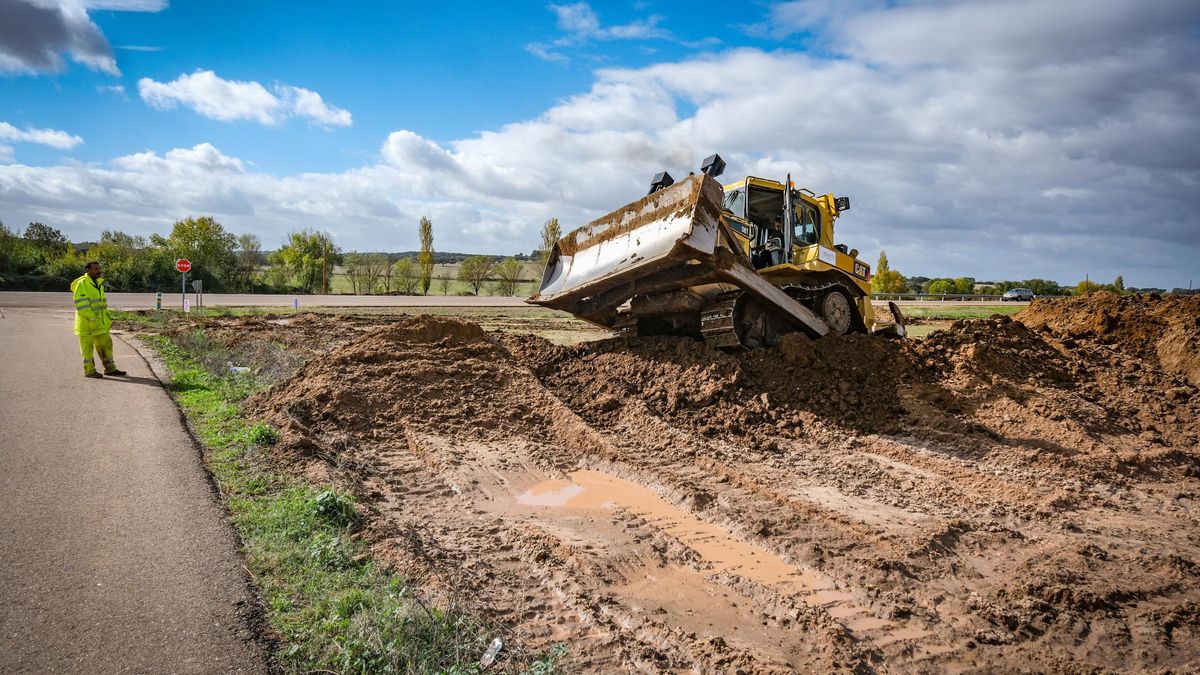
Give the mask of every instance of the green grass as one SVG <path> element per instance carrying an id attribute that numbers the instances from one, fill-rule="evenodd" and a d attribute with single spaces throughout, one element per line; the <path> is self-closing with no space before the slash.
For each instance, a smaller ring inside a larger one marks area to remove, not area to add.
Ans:
<path id="1" fill-rule="evenodd" d="M 923 307 L 907 305 L 901 307 L 901 311 L 907 316 L 929 319 L 935 319 L 954 320 L 970 318 L 986 318 L 996 314 L 1012 315 L 1027 307 L 1022 304 L 995 304 L 997 305 L 977 306 L 951 307 L 940 306 L 936 307 Z"/>
<path id="2" fill-rule="evenodd" d="M 203 367 L 206 341 L 200 333 L 179 344 L 166 336 L 147 336 L 142 339 L 157 349 L 172 374 L 172 393 L 191 421 L 205 450 L 205 463 L 217 482 L 243 542 L 248 568 L 266 606 L 267 620 L 280 639 L 276 657 L 286 672 L 391 673 L 478 673 L 478 660 L 495 633 L 461 608 L 430 606 L 415 590 L 371 558 L 365 543 L 353 536 L 361 517 L 353 499 L 329 485 L 310 485 L 271 470 L 263 455 L 280 437 L 272 427 L 245 419 L 239 404 L 260 387 L 252 377 L 244 375 L 217 375 Z M 549 673 L 560 670 L 565 650 L 559 649 L 527 665 L 528 672 Z M 493 670 L 513 671 L 520 663 Z"/>

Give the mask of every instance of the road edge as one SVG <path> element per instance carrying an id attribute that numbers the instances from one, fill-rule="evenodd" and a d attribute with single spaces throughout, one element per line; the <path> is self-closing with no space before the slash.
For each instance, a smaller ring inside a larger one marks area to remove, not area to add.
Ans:
<path id="1" fill-rule="evenodd" d="M 252 638 L 253 647 L 258 651 L 267 672 L 276 675 L 285 672 L 275 655 L 280 644 L 270 625 L 269 615 L 261 594 L 246 564 L 245 555 L 245 543 L 237 529 L 231 522 L 232 514 L 218 482 L 205 463 L 203 446 L 190 419 L 179 404 L 171 387 L 172 378 L 166 365 L 154 351 L 137 339 L 137 334 L 124 331 L 112 331 L 113 335 L 127 345 L 141 358 L 169 398 L 191 443 L 195 459 L 204 475 L 211 496 L 223 515 L 223 527 L 235 545 L 235 553 L 239 560 L 239 580 L 246 590 L 250 602 L 237 608 L 237 615 Z"/>

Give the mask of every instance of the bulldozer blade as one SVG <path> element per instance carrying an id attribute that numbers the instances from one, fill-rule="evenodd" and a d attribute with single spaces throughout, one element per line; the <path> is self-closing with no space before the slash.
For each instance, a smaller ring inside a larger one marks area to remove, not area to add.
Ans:
<path id="1" fill-rule="evenodd" d="M 638 283 L 666 271 L 671 271 L 669 285 L 680 288 L 711 274 L 711 270 L 698 262 L 712 254 L 717 242 L 722 193 L 719 183 L 704 175 L 695 175 L 625 206 L 565 235 L 552 249 L 540 288 L 527 302 L 562 310 L 608 325 L 607 315 L 635 293 L 620 293 L 621 288 L 633 291 Z"/>

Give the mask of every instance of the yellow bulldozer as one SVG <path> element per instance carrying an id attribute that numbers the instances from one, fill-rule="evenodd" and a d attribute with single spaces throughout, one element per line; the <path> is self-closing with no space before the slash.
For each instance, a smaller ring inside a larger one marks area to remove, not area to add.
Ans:
<path id="1" fill-rule="evenodd" d="M 726 164 L 717 154 L 703 160 L 701 172 L 676 183 L 666 171 L 654 176 L 648 195 L 564 235 L 552 250 L 538 291 L 527 302 L 561 310 L 626 335 L 689 335 L 721 349 L 755 348 L 775 345 L 786 333 L 802 331 L 813 337 L 857 332 L 904 336 L 903 316 L 894 304 L 889 305 L 896 323 L 876 327 L 871 301 L 871 268 L 857 257 L 857 251 L 834 242 L 834 222 L 849 206 L 849 199 L 795 188 L 789 175 L 784 182 L 750 177 L 723 186 L 717 182 Z"/>

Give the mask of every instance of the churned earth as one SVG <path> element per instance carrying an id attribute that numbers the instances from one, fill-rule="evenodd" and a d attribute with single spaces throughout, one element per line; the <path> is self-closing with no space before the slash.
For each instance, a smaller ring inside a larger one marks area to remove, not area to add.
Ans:
<path id="1" fill-rule="evenodd" d="M 370 509 L 366 532 L 377 556 L 435 593 L 468 597 L 531 651 L 563 643 L 581 673 L 622 670 L 727 672 L 854 671 L 863 672 L 1193 670 L 1200 665 L 1200 298 L 1095 296 L 1036 302 L 1016 317 L 959 321 L 921 341 L 790 336 L 776 349 L 726 354 L 684 338 L 625 338 L 558 346 L 536 336 L 494 332 L 455 318 L 419 316 L 373 326 L 349 320 L 313 320 L 305 366 L 247 404 L 250 413 L 281 428 L 277 459 L 351 488 Z"/>

